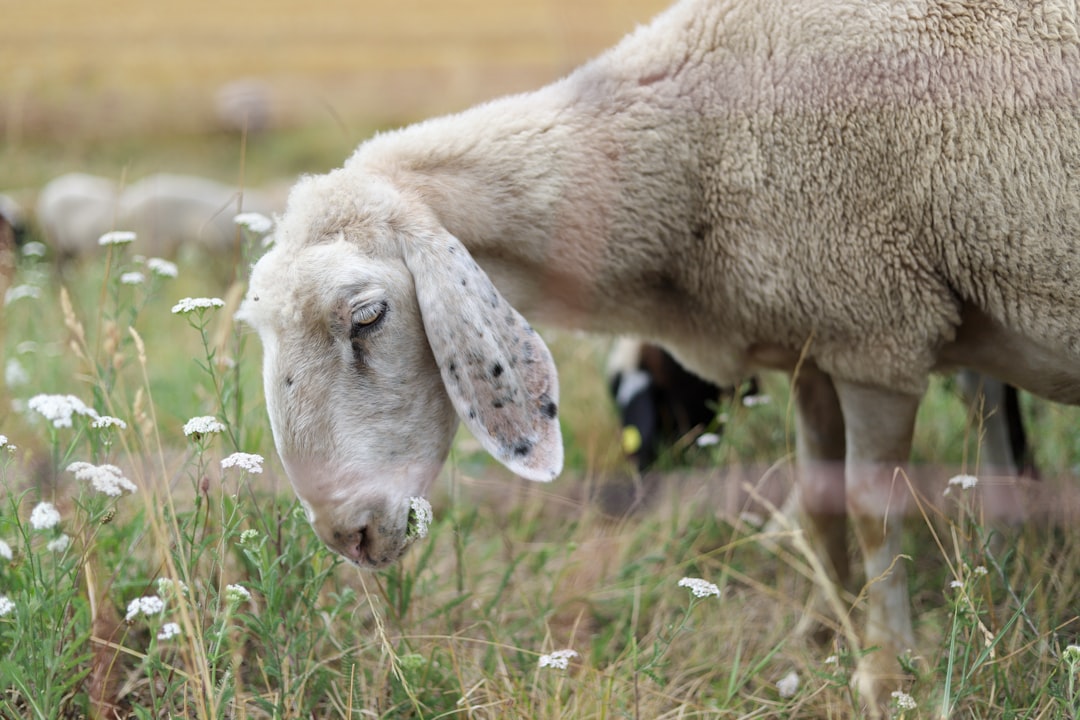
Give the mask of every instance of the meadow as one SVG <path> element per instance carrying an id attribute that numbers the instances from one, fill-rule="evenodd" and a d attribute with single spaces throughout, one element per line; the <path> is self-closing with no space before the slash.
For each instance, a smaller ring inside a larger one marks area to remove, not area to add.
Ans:
<path id="1" fill-rule="evenodd" d="M 514 479 L 462 431 L 433 495 L 434 521 L 399 566 L 375 573 L 356 571 L 318 543 L 277 461 L 262 399 L 258 338 L 231 320 L 251 261 L 263 250 L 262 233 L 238 227 L 238 261 L 184 252 L 174 266 L 139 259 L 122 243 L 70 267 L 57 268 L 32 231 L 9 286 L 0 328 L 5 372 L 0 397 L 0 704 L 1 718 L 854 718 L 865 712 L 849 681 L 863 647 L 846 622 L 823 616 L 824 641 L 796 632 L 820 575 L 796 527 L 764 524 L 791 481 L 792 420 L 785 378 L 763 376 L 768 403 L 716 407 L 726 421 L 719 443 L 664 456 L 655 475 L 636 479 L 621 458 L 620 432 L 602 373 L 608 340 L 544 328 L 560 369 L 567 470 L 553 485 Z M 375 129 L 537 83 L 601 48 L 662 4 L 595 3 L 569 23 L 566 3 L 448 3 L 438 12 L 415 1 L 371 5 L 362 49 L 334 30 L 348 15 L 347 3 L 327 3 L 325 17 L 304 16 L 293 38 L 281 25 L 295 7 L 200 3 L 160 13 L 112 0 L 105 21 L 78 3 L 49 0 L 25 6 L 0 32 L 0 80 L 21 85 L 4 86 L 0 187 L 23 198 L 59 172 L 81 169 L 122 181 L 156 171 L 190 172 L 251 184 L 332 168 Z M 942 495 L 949 476 L 979 472 L 978 425 L 949 378 L 935 379 L 920 416 L 913 465 L 926 469 L 925 512 L 909 518 L 904 549 L 918 636 L 888 714 L 897 718 L 1080 718 L 1080 492 L 1080 412 L 1025 397 L 1023 409 L 1042 479 L 1027 485 L 1027 521 L 1014 526 L 984 521 L 981 502 L 986 485 Z M 276 86 L 288 122 L 250 138 L 213 129 L 206 98 L 216 85 L 239 74 L 281 72 L 295 69 Z M 630 515 L 612 515 L 598 499 L 614 487 L 649 487 L 649 503 Z M 858 626 L 862 592 L 840 597 Z M 221 25 L 235 29 L 233 50 L 213 41 Z M 57 12 L 69 14 L 78 33 L 49 25 Z M 200 66 L 163 55 L 162 47 L 200 57 Z"/>

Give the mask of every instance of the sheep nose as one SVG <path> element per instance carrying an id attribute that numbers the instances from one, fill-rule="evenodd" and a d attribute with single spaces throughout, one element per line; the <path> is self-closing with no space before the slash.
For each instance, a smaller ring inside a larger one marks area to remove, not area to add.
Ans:
<path id="1" fill-rule="evenodd" d="M 334 549 L 346 558 L 355 564 L 363 566 L 374 566 L 384 564 L 372 555 L 372 550 L 375 543 L 373 530 L 365 524 L 346 532 L 334 531 Z"/>

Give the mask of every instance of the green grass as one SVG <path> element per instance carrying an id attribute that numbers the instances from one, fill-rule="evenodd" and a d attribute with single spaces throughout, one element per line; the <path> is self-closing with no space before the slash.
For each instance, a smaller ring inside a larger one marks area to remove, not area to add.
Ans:
<path id="1" fill-rule="evenodd" d="M 775 375 L 762 379 L 772 402 L 756 408 L 724 407 L 730 419 L 721 445 L 692 453 L 690 473 L 669 468 L 649 509 L 625 520 L 606 518 L 588 496 L 619 471 L 618 430 L 601 375 L 605 342 L 568 333 L 548 332 L 562 376 L 568 471 L 554 485 L 531 485 L 496 466 L 463 432 L 436 492 L 432 531 L 396 568 L 361 574 L 324 550 L 310 529 L 276 461 L 262 403 L 257 339 L 231 323 L 231 307 L 184 316 L 169 311 L 182 296 L 236 298 L 225 281 L 233 272 L 205 272 L 205 257 L 181 264 L 179 277 L 134 287 L 119 284 L 120 273 L 140 267 L 124 252 L 89 261 L 60 279 L 47 263 L 23 257 L 15 283 L 38 286 L 41 297 L 13 301 L 4 313 L 4 360 L 21 364 L 25 382 L 4 386 L 0 430 L 16 448 L 3 450 L 0 537 L 12 548 L 12 560 L 0 559 L 0 593 L 13 604 L 0 619 L 0 717 L 273 718 L 519 718 L 859 717 L 861 705 L 848 686 L 855 659 L 843 632 L 823 647 L 794 633 L 815 579 L 809 561 L 794 547 L 739 519 L 715 467 L 747 466 L 754 481 L 793 447 L 785 382 Z M 981 526 L 970 498 L 962 495 L 942 513 L 911 519 L 906 542 L 919 644 L 909 659 L 915 710 L 894 709 L 894 717 L 1069 718 L 1080 714 L 1079 659 L 1065 648 L 1080 640 L 1080 552 L 1073 527 L 1043 520 L 1006 530 Z M 235 176 L 240 155 L 232 140 L 187 138 L 165 151 L 158 140 L 72 154 L 73 167 L 113 174 L 149 166 Z M 921 413 L 916 458 L 974 470 L 976 433 L 948 380 L 937 380 Z M 262 140 L 247 149 L 245 175 L 258 179 L 340 163 L 338 140 L 302 132 Z M 1048 484 L 1080 463 L 1075 411 L 1026 400 L 1032 436 Z M 54 428 L 25 404 L 39 393 L 72 393 L 96 411 L 126 420 L 127 429 L 102 432 L 76 416 L 72 428 Z M 74 461 L 117 464 L 139 490 L 115 498 L 98 493 L 65 469 Z M 18 164 L 28 185 L 50 172 L 45 151 L 23 146 Z M 266 457 L 260 474 L 221 468 L 220 460 L 238 450 Z M 56 504 L 62 521 L 47 530 L 30 525 L 31 510 L 42 500 Z M 187 438 L 182 425 L 195 416 L 215 416 L 225 431 Z M 715 583 L 721 596 L 696 599 L 676 583 L 686 575 Z M 133 600 L 157 595 L 165 610 L 124 619 Z M 566 670 L 539 665 L 541 656 L 564 648 L 577 652 Z M 776 683 L 794 670 L 801 682 L 792 697 L 782 697 Z M 48 547 L 63 534 L 71 541 L 63 550 Z M 167 623 L 176 623 L 180 633 L 165 639 Z"/>

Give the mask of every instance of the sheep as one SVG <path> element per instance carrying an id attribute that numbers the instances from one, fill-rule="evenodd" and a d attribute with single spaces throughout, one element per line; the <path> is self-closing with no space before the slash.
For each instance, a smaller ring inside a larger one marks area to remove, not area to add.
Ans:
<path id="1" fill-rule="evenodd" d="M 874 704 L 902 678 L 897 656 L 914 644 L 899 519 L 912 505 L 897 469 L 908 460 L 916 412 L 931 373 L 969 368 L 1059 402 L 1080 403 L 1080 189 L 1080 35 L 1074 2 L 1062 0 L 932 0 L 901 4 L 856 0 L 682 0 L 611 49 L 550 86 L 376 136 L 361 145 L 340 169 L 299 181 L 276 228 L 276 246 L 255 264 L 242 314 L 264 343 L 264 394 L 278 453 L 318 537 L 358 566 L 383 567 L 405 552 L 409 497 L 426 494 L 445 459 L 459 417 L 493 456 L 525 479 L 552 480 L 562 469 L 557 373 L 549 352 L 528 321 L 640 336 L 663 346 L 691 371 L 718 384 L 733 384 L 757 369 L 791 372 L 800 488 L 806 525 L 837 584 L 849 580 L 845 519 L 854 524 L 867 582 L 858 688 Z"/>
<path id="2" fill-rule="evenodd" d="M 116 229 L 136 232 L 134 251 L 149 256 L 172 258 L 185 246 L 194 245 L 215 256 L 227 256 L 235 250 L 238 231 L 233 219 L 241 205 L 244 210 L 272 215 L 282 209 L 281 193 L 273 184 L 262 190 L 244 189 L 197 176 L 162 173 L 147 176 L 121 189 L 112 180 L 73 172 L 56 178 L 41 189 L 36 206 L 36 218 L 46 240 L 62 262 L 99 252 L 98 239 L 106 232 Z"/>
<path id="3" fill-rule="evenodd" d="M 162 257 L 174 257 L 185 244 L 193 242 L 212 255 L 227 256 L 236 246 L 239 231 L 232 218 L 241 210 L 272 214 L 281 209 L 270 196 L 257 190 L 241 190 L 233 186 L 202 177 L 162 173 L 149 176 L 131 184 L 121 192 L 119 202 L 120 222 L 124 228 L 136 232 L 136 249 L 144 254 Z"/>
<path id="4" fill-rule="evenodd" d="M 106 178 L 80 173 L 69 173 L 57 177 L 46 184 L 39 193 L 35 205 L 35 220 L 46 242 L 61 261 L 83 256 L 96 249 L 101 235 L 116 228 L 116 216 L 119 190 L 117 184 Z"/>

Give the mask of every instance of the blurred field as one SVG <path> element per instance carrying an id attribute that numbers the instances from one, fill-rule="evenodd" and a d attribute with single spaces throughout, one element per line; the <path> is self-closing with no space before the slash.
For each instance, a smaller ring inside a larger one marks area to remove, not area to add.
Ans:
<path id="1" fill-rule="evenodd" d="M 42 135 L 60 140 L 72 133 L 110 139 L 134 132 L 193 131 L 213 126 L 213 94 L 224 83 L 241 78 L 258 78 L 270 87 L 276 124 L 292 126 L 341 117 L 379 126 L 455 109 L 495 95 L 527 89 L 555 78 L 613 42 L 667 4 L 665 0 L 593 0 L 583 3 L 566 0 L 521 0 L 516 2 L 392 0 L 302 2 L 298 0 L 169 3 L 117 0 L 89 3 L 78 0 L 40 0 L 7 7 L 0 28 L 0 126 L 8 143 Z"/>

